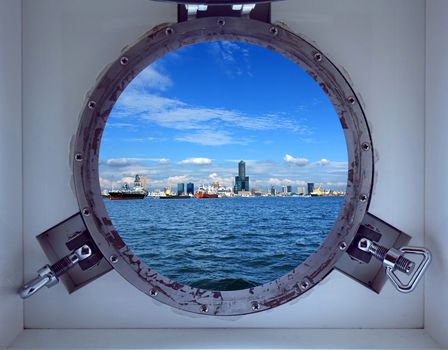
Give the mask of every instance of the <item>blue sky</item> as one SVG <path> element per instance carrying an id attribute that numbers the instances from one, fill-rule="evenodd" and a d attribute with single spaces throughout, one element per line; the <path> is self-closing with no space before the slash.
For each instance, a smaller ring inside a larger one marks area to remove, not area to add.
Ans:
<path id="1" fill-rule="evenodd" d="M 161 188 L 181 182 L 191 181 L 197 184 L 219 181 L 222 185 L 231 186 L 239 160 L 245 160 L 252 187 L 264 189 L 271 185 L 279 186 L 286 185 L 301 186 L 307 182 L 323 183 L 326 188 L 344 189 L 347 177 L 347 153 L 343 132 L 335 111 L 326 95 L 305 71 L 278 53 L 251 44 L 221 41 L 191 45 L 175 51 L 158 60 L 141 72 L 122 93 L 109 117 L 103 136 L 100 153 L 100 183 L 103 188 L 118 187 L 136 174 L 147 175 L 150 188 Z"/>

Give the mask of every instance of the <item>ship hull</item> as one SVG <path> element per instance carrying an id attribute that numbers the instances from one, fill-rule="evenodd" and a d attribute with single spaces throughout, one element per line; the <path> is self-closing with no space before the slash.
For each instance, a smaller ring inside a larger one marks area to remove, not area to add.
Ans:
<path id="1" fill-rule="evenodd" d="M 187 195 L 182 195 L 178 196 L 176 195 L 174 196 L 161 196 L 158 198 L 163 199 L 190 199 L 191 197 Z"/>
<path id="2" fill-rule="evenodd" d="M 218 195 L 216 194 L 200 193 L 201 192 L 197 193 L 194 196 L 199 199 L 212 198 L 218 198 Z"/>
<path id="3" fill-rule="evenodd" d="M 126 193 L 111 193 L 110 191 L 109 196 L 110 200 L 140 200 L 145 198 L 146 194 Z"/>

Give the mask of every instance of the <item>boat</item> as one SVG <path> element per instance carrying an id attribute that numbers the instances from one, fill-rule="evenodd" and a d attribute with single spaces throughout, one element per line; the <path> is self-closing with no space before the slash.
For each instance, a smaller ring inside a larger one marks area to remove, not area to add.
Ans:
<path id="1" fill-rule="evenodd" d="M 164 195 L 166 196 L 161 196 L 158 198 L 163 199 L 188 199 L 192 198 L 191 196 L 187 195 Z"/>
<path id="2" fill-rule="evenodd" d="M 199 191 L 195 193 L 194 196 L 199 199 L 208 198 L 218 198 L 218 194 L 214 193 L 210 193 L 203 191 Z"/>
<path id="3" fill-rule="evenodd" d="M 134 188 L 130 188 L 128 184 L 123 185 L 122 189 L 118 190 L 113 190 L 109 191 L 109 196 L 110 200 L 129 200 L 144 199 L 149 193 L 142 187 L 139 175 L 135 175 Z"/>

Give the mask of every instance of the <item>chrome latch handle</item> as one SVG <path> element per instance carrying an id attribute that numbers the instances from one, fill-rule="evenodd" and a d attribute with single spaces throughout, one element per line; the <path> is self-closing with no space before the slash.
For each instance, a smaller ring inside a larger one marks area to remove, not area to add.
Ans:
<path id="1" fill-rule="evenodd" d="M 403 293 L 408 293 L 413 291 L 422 277 L 429 265 L 432 259 L 430 251 L 428 249 L 421 247 L 403 247 L 398 250 L 394 248 L 389 249 L 373 242 L 363 237 L 358 244 L 359 249 L 372 254 L 376 258 L 382 261 L 386 270 L 386 274 L 397 290 Z M 420 255 L 424 257 L 417 267 L 415 262 L 407 258 L 406 255 Z M 395 272 L 397 270 L 411 276 L 407 283 L 403 282 L 397 275 Z"/>
<path id="2" fill-rule="evenodd" d="M 428 249 L 421 247 L 403 247 L 399 249 L 403 253 L 402 256 L 407 255 L 422 255 L 423 259 L 412 273 L 410 280 L 407 283 L 403 283 L 395 273 L 393 268 L 389 267 L 386 267 L 386 273 L 389 278 L 398 291 L 404 293 L 408 293 L 413 291 L 422 277 L 429 265 L 432 259 L 431 253 Z"/>
<path id="3" fill-rule="evenodd" d="M 46 265 L 37 271 L 38 276 L 32 280 L 24 284 L 18 292 L 21 298 L 25 299 L 29 297 L 45 286 L 49 288 L 55 285 L 59 282 L 58 276 L 59 277 L 81 261 L 88 258 L 92 255 L 92 250 L 89 245 L 86 244 L 75 250 L 52 265 Z"/>

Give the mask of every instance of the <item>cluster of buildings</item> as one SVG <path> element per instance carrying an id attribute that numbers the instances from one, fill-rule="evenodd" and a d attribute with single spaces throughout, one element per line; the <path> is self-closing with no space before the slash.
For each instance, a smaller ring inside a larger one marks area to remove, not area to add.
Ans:
<path id="1" fill-rule="evenodd" d="M 241 197 L 264 196 L 342 196 L 346 193 L 342 191 L 328 190 L 321 189 L 321 186 L 315 187 L 315 183 L 307 183 L 306 187 L 304 186 L 299 186 L 295 189 L 290 185 L 284 185 L 280 192 L 272 185 L 268 191 L 264 191 L 254 188 L 250 189 L 250 181 L 249 176 L 246 175 L 246 163 L 241 160 L 238 164 L 238 174 L 235 178 L 233 188 L 220 186 L 219 182 L 214 182 L 209 185 L 203 185 L 198 188 L 198 190 L 211 194 L 215 194 L 219 197 Z M 158 189 L 148 195 L 157 197 L 165 195 L 170 196 L 174 195 L 181 196 L 187 195 L 192 196 L 195 194 L 195 187 L 194 183 L 190 182 L 188 183 L 178 183 L 176 188 L 173 189 L 170 185 L 166 187 L 162 190 Z"/>

